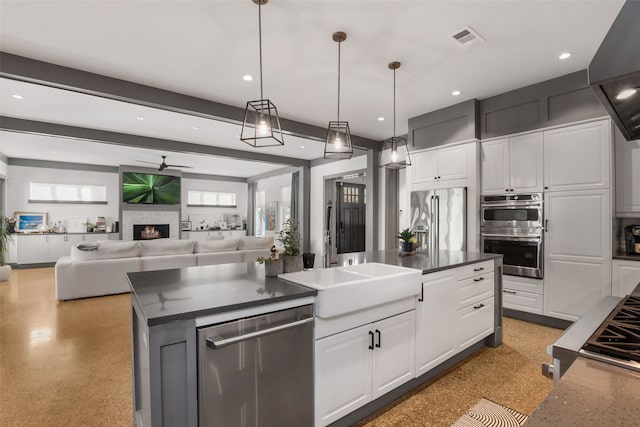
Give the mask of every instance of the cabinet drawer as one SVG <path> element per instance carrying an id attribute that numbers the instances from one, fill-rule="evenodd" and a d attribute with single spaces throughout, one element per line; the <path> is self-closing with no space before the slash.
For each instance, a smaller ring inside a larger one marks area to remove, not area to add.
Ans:
<path id="1" fill-rule="evenodd" d="M 457 322 L 458 338 L 459 336 L 458 344 L 459 350 L 466 348 L 483 338 L 490 335 L 494 330 L 494 299 L 491 297 L 468 307 L 458 310 Z"/>
<path id="2" fill-rule="evenodd" d="M 458 282 L 457 304 L 458 308 L 462 308 L 483 300 L 494 295 L 494 272 L 489 272 L 475 277 L 471 277 Z"/>
<path id="3" fill-rule="evenodd" d="M 456 276 L 457 280 L 461 280 L 494 271 L 494 260 L 489 260 L 491 261 L 486 261 L 472 264 L 460 267 L 456 269 Z"/>
<path id="4" fill-rule="evenodd" d="M 543 295 L 505 288 L 503 291 L 503 307 L 511 309 L 539 314 L 543 315 Z"/>
<path id="5" fill-rule="evenodd" d="M 542 295 L 543 293 L 544 283 L 543 279 L 538 279 L 516 276 L 507 275 L 503 275 L 503 288 L 508 289 L 517 290 L 530 293 L 538 294 Z"/>

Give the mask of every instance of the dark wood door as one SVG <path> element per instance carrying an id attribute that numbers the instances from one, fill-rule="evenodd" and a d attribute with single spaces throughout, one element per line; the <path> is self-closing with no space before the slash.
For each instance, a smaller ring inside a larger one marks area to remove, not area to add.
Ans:
<path id="1" fill-rule="evenodd" d="M 365 251 L 365 185 L 361 184 L 353 184 L 337 182 L 337 229 L 336 233 L 337 237 L 337 254 Z"/>

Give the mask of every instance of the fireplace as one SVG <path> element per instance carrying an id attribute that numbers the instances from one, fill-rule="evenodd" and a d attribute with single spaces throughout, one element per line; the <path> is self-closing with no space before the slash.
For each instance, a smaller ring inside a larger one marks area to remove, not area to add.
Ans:
<path id="1" fill-rule="evenodd" d="M 147 240 L 163 238 L 170 238 L 170 228 L 169 224 L 133 224 L 133 240 Z"/>

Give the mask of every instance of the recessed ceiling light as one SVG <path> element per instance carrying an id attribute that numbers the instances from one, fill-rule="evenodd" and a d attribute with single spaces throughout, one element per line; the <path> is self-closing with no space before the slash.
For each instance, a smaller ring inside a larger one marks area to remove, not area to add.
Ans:
<path id="1" fill-rule="evenodd" d="M 303 149 L 306 147 L 303 145 L 301 145 L 300 148 Z"/>
<path id="2" fill-rule="evenodd" d="M 461 93 L 461 91 L 457 90 L 453 90 L 451 94 L 454 96 L 459 96 Z"/>
<path id="3" fill-rule="evenodd" d="M 573 55 L 569 52 L 562 52 L 558 57 L 558 59 L 563 60 L 570 58 Z"/>
<path id="4" fill-rule="evenodd" d="M 248 75 L 244 75 L 243 78 L 244 81 L 252 81 L 253 79 L 253 77 L 252 76 L 247 74 Z"/>
<path id="5" fill-rule="evenodd" d="M 623 100 L 628 98 L 634 95 L 637 91 L 635 88 L 629 88 L 622 90 L 617 94 L 615 98 L 618 100 Z"/>
<path id="6" fill-rule="evenodd" d="M 137 116 L 136 119 L 140 121 L 143 121 L 144 119 L 144 117 L 142 116 Z"/>
<path id="7" fill-rule="evenodd" d="M 23 96 L 22 96 L 18 94 L 12 94 L 12 97 L 15 99 L 19 99 L 19 100 L 23 99 Z"/>
<path id="8" fill-rule="evenodd" d="M 377 121 L 378 120 L 379 121 L 383 121 L 386 119 L 383 117 L 378 117 Z"/>
<path id="9" fill-rule="evenodd" d="M 198 130 L 201 129 L 197 126 L 192 126 L 192 129 L 194 130 Z"/>

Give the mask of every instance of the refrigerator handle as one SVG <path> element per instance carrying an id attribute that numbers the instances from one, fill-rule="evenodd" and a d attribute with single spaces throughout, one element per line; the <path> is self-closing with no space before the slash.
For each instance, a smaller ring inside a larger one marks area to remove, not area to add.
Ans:
<path id="1" fill-rule="evenodd" d="M 435 230 L 436 230 L 434 242 L 434 249 L 436 252 L 439 251 L 439 236 L 438 236 L 440 229 L 440 197 L 441 196 L 437 195 L 435 196 L 436 200 L 436 211 L 435 209 L 436 215 L 436 223 Z"/>
<path id="2" fill-rule="evenodd" d="M 431 218 L 430 222 L 429 237 L 429 250 L 433 249 L 434 240 L 434 236 L 435 230 L 434 232 L 435 217 L 436 213 L 434 210 L 435 201 L 435 197 L 433 194 L 431 197 L 430 204 Z"/>

